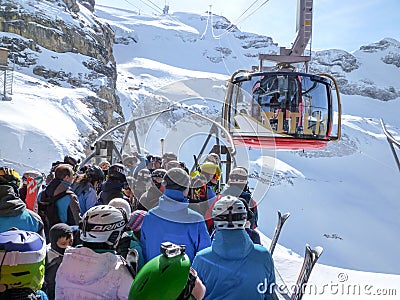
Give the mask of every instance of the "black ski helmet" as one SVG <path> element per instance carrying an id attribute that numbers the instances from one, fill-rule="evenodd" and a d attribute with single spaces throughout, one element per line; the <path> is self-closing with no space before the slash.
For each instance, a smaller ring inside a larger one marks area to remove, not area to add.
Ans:
<path id="1" fill-rule="evenodd" d="M 152 181 L 156 184 L 161 184 L 165 175 L 167 171 L 164 169 L 155 169 L 151 174 Z"/>
<path id="2" fill-rule="evenodd" d="M 126 182 L 126 177 L 127 173 L 124 165 L 119 163 L 117 163 L 112 165 L 111 165 L 108 171 L 108 174 L 109 178 L 117 179 L 121 181 L 122 182 Z"/>
<path id="3" fill-rule="evenodd" d="M 105 178 L 104 173 L 100 167 L 98 166 L 90 166 L 85 172 L 86 174 L 92 182 L 97 181 L 103 181 Z"/>

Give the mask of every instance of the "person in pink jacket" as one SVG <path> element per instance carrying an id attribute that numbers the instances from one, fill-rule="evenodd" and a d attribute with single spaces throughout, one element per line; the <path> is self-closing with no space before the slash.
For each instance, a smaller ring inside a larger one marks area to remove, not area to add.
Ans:
<path id="1" fill-rule="evenodd" d="M 57 272 L 56 279 L 56 290 L 55 295 L 57 299 L 128 299 L 129 291 L 135 275 L 135 272 L 122 257 L 116 254 L 115 250 L 127 221 L 120 209 L 107 205 L 101 205 L 90 208 L 84 215 L 81 230 L 81 234 L 82 246 L 75 248 L 67 248 L 64 254 L 63 260 Z"/>

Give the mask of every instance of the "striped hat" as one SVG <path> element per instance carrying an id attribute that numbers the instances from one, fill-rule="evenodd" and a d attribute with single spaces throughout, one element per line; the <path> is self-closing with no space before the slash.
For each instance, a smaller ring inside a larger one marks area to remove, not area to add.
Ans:
<path id="1" fill-rule="evenodd" d="M 128 224 L 132 231 L 139 231 L 141 228 L 144 218 L 147 213 L 147 211 L 141 210 L 135 210 L 132 214 L 128 223 Z"/>

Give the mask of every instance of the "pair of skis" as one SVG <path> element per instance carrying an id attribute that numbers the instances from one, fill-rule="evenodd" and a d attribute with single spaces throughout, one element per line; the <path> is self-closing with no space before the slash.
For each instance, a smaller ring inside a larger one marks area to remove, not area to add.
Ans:
<path id="1" fill-rule="evenodd" d="M 282 278 L 276 269 L 277 278 L 277 282 L 280 281 L 278 287 L 275 291 L 274 298 L 278 299 L 293 300 L 301 300 L 304 294 L 306 287 L 308 281 L 311 274 L 313 268 L 323 251 L 323 248 L 318 246 L 313 249 L 306 243 L 306 247 L 305 254 L 303 264 L 301 269 L 295 286 L 292 295 L 290 296 L 289 292 Z M 279 238 L 280 233 L 284 224 L 290 215 L 290 212 L 283 215 L 278 210 L 278 221 L 270 247 L 270 252 L 272 256 L 273 253 Z"/>

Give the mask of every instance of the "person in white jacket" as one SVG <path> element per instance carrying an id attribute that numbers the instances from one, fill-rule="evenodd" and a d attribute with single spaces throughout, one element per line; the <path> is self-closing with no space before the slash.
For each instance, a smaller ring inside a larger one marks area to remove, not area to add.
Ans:
<path id="1" fill-rule="evenodd" d="M 56 279 L 56 290 L 55 295 L 57 299 L 128 299 L 129 291 L 134 278 L 134 273 L 125 260 L 120 256 L 116 254 L 115 249 L 121 236 L 124 227 L 127 221 L 125 216 L 120 209 L 107 205 L 94 206 L 86 212 L 83 217 L 80 236 L 83 245 L 76 248 L 67 248 L 64 254 L 63 260 L 57 272 Z"/>

